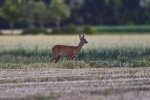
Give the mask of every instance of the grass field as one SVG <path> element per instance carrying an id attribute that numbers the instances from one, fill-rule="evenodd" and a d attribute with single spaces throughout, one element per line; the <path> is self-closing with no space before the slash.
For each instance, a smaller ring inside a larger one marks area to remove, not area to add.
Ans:
<path id="1" fill-rule="evenodd" d="M 49 63 L 51 56 L 51 49 L 55 44 L 77 45 L 79 41 L 78 36 L 47 36 L 39 35 L 37 36 L 0 36 L 0 99 L 21 99 L 32 100 L 36 99 L 41 100 L 87 100 L 140 100 L 147 100 L 150 98 L 149 94 L 150 90 L 150 41 L 150 35 L 108 35 L 86 36 L 88 43 L 89 44 L 85 45 L 79 54 L 74 61 L 70 61 L 65 58 L 61 59 L 58 64 Z"/>
<path id="2" fill-rule="evenodd" d="M 146 67 L 150 65 L 150 35 L 102 35 L 98 35 L 96 36 L 86 36 L 87 39 L 89 43 L 83 47 L 83 48 L 80 53 L 76 58 L 76 61 L 83 61 L 82 64 L 84 63 L 87 65 L 94 67 L 102 67 L 100 66 L 107 67 Z M 38 63 L 48 63 L 51 57 L 51 49 L 53 45 L 59 44 L 74 45 L 78 45 L 79 40 L 79 36 L 1 36 L 0 39 L 0 63 L 4 64 L 8 63 L 19 64 L 19 65 L 23 64 Z M 65 63 L 66 59 L 67 58 L 65 58 L 60 61 L 60 63 Z"/>

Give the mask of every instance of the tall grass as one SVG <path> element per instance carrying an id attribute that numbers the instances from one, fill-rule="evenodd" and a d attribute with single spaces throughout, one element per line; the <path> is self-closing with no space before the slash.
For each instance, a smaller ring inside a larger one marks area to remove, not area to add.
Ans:
<path id="1" fill-rule="evenodd" d="M 83 61 L 89 64 L 95 62 L 95 64 L 103 64 L 108 65 L 105 67 L 112 66 L 116 67 L 119 66 L 129 66 L 133 67 L 140 66 L 149 66 L 150 64 L 150 48 L 130 48 L 108 48 L 110 49 L 106 49 L 98 50 L 99 49 L 82 50 L 77 56 L 75 60 L 78 61 Z M 20 49 L 16 50 L 13 50 L 0 52 L 0 63 L 48 63 L 51 58 L 52 55 L 49 49 L 41 50 L 31 50 Z M 68 59 L 61 59 L 60 63 L 61 62 L 65 61 Z"/>
<path id="2" fill-rule="evenodd" d="M 150 35 L 117 35 L 113 36 L 107 35 L 103 35 L 101 36 L 86 36 L 87 40 L 88 40 L 89 44 L 85 45 L 81 51 L 77 56 L 75 60 L 78 61 L 83 61 L 90 66 L 97 67 L 122 67 L 124 66 L 129 67 L 150 66 Z M 25 64 L 36 63 L 48 63 L 51 57 L 52 56 L 51 51 L 52 46 L 56 44 L 77 45 L 79 41 L 78 36 L 16 36 L 12 37 L 8 36 L 4 36 L 0 37 L 1 42 L 0 43 L 0 63 L 17 63 L 15 64 L 21 63 Z M 60 61 L 60 64 L 65 62 L 68 59 L 64 58 Z"/>

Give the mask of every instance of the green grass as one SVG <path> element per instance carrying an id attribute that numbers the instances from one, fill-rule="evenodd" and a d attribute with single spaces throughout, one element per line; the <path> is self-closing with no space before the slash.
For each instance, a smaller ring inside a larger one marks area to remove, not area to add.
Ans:
<path id="1" fill-rule="evenodd" d="M 83 47 L 80 52 L 77 56 L 75 60 L 76 61 L 68 61 L 68 59 L 67 58 L 63 58 L 59 61 L 59 65 L 57 65 L 57 67 L 68 68 L 82 68 L 89 67 L 93 68 L 108 67 L 149 67 L 150 65 L 150 35 L 110 35 L 103 35 L 101 36 L 98 35 L 94 36 L 86 36 L 87 39 L 89 43 Z M 55 44 L 73 45 L 77 45 L 79 41 L 78 36 L 12 36 L 14 37 L 8 36 L 1 36 L 0 39 L 1 43 L 0 44 L 0 60 L 1 68 L 19 68 L 19 67 L 23 68 L 23 66 L 27 66 L 31 64 L 32 66 L 37 65 L 38 67 L 47 65 L 47 63 L 49 67 L 50 64 L 48 64 L 50 60 L 52 56 L 51 49 Z M 40 64 L 42 63 L 43 65 Z"/>
<path id="2" fill-rule="evenodd" d="M 142 34 L 149 33 L 150 32 L 150 28 L 149 25 L 147 25 L 141 26 L 143 25 L 139 26 L 132 25 L 130 26 L 97 26 L 95 27 L 96 31 L 101 33 L 106 32 L 107 34 L 107 32 L 111 34 L 113 33 L 114 34 L 115 33 L 120 34 L 121 31 L 122 34 L 126 34 L 128 31 L 130 34 L 134 34 L 138 32 L 139 34 L 144 33 Z"/>
<path id="3" fill-rule="evenodd" d="M 150 59 L 150 48 L 108 48 L 104 49 L 92 49 L 82 50 L 76 58 L 78 60 L 92 61 L 95 60 L 93 61 L 106 60 L 113 60 L 124 61 L 134 59 Z M 9 56 L 16 57 L 14 56 L 27 57 L 49 57 L 47 56 L 51 57 L 52 55 L 49 49 L 39 50 L 28 50 L 21 48 L 23 49 L 9 50 L 5 50 L 0 52 L 0 56 L 2 57 L 3 56 Z"/>
<path id="4" fill-rule="evenodd" d="M 82 64 L 83 68 L 85 67 L 83 66 L 89 67 L 87 66 L 94 67 L 142 67 L 146 67 L 150 66 L 150 48 L 105 48 L 107 49 L 102 49 L 100 50 L 96 49 L 82 50 L 77 56 L 75 60 L 76 61 L 80 61 L 82 62 L 77 62 L 74 64 L 73 62 L 64 64 L 64 62 L 68 60 L 67 58 L 62 58 L 59 62 L 67 68 L 75 68 L 75 66 L 79 66 L 81 65 L 77 63 L 82 63 L 83 60 L 84 64 Z M 8 63 L 21 64 L 40 63 L 48 63 L 51 58 L 52 55 L 49 49 L 39 50 L 27 50 L 22 48 L 22 49 L 13 50 L 3 51 L 0 52 L 0 63 Z"/>

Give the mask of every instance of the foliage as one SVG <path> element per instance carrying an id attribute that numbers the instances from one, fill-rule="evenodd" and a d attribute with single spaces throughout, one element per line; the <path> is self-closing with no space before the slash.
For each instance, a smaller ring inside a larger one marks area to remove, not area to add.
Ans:
<path id="1" fill-rule="evenodd" d="M 44 28 L 44 24 L 45 24 L 48 18 L 48 10 L 46 4 L 42 1 L 41 0 L 36 2 L 35 3 L 35 8 L 34 6 L 35 10 L 33 11 L 35 15 L 33 16 L 35 16 L 35 20 L 40 23 L 41 28 Z"/>
<path id="2" fill-rule="evenodd" d="M 37 29 L 26 29 L 21 33 L 24 35 L 30 34 L 34 35 L 41 34 L 46 34 L 46 35 L 50 33 L 45 29 L 39 29 L 41 28 Z"/>
<path id="3" fill-rule="evenodd" d="M 51 4 L 50 4 L 49 8 L 51 12 L 51 18 L 55 23 L 56 21 L 56 25 L 57 29 L 60 29 L 60 22 L 65 19 L 69 17 L 70 15 L 70 11 L 68 7 L 63 0 L 52 0 Z"/>
<path id="4" fill-rule="evenodd" d="M 72 24 L 71 24 L 69 25 L 68 25 L 60 29 L 54 29 L 52 30 L 52 34 L 79 34 L 80 30 L 79 32 L 79 28 Z"/>
<path id="5" fill-rule="evenodd" d="M 73 22 L 77 22 L 83 25 L 87 24 L 90 25 L 130 25 L 143 24 L 147 24 L 150 22 L 150 18 L 149 11 L 150 13 L 149 7 L 145 7 L 145 3 L 142 7 L 141 4 L 141 2 L 147 0 L 133 0 L 135 1 L 127 0 L 86 0 L 80 8 L 72 14 L 71 21 Z M 74 11 L 73 9 L 72 11 Z"/>
<path id="6" fill-rule="evenodd" d="M 34 20 L 35 6 L 35 2 L 34 4 L 33 0 L 30 0 L 24 4 L 22 10 L 22 17 L 26 20 L 29 25 L 29 28 L 33 29 L 34 27 Z"/>
<path id="7" fill-rule="evenodd" d="M 77 26 L 72 24 L 70 24 L 68 25 L 64 27 L 63 27 L 62 31 L 66 33 L 75 34 L 79 32 L 79 30 Z"/>
<path id="8" fill-rule="evenodd" d="M 28 29 L 24 30 L 22 34 L 24 35 L 31 34 L 35 35 L 40 34 L 49 34 L 49 33 L 46 29 L 42 29 L 38 28 L 40 29 Z"/>
<path id="9" fill-rule="evenodd" d="M 17 19 L 19 15 L 20 18 L 20 10 L 18 9 L 19 7 L 17 6 L 20 6 L 18 2 L 14 0 L 15 1 L 5 0 L 5 2 L 3 6 L 1 7 L 0 11 L 0 15 L 8 21 L 11 22 L 15 22 Z"/>
<path id="10" fill-rule="evenodd" d="M 41 27 L 45 26 L 43 24 L 51 23 L 50 24 L 50 26 L 53 22 L 57 23 L 57 28 L 61 28 L 59 27 L 67 24 L 88 25 L 135 25 L 139 25 L 143 24 L 148 25 L 150 22 L 150 16 L 149 11 L 150 13 L 149 4 L 149 0 L 133 0 L 135 1 L 129 0 L 79 0 L 65 0 L 67 2 L 64 2 L 64 0 L 54 0 L 51 3 L 47 3 L 51 0 L 46 0 L 42 1 L 43 0 L 1 0 L 0 3 L 1 1 L 5 2 L 2 4 L 0 12 L 1 12 L 1 16 L 4 16 L 4 13 L 10 13 L 6 15 L 5 15 L 4 19 L 10 19 L 9 17 L 13 18 L 15 24 L 18 18 L 18 12 L 20 9 L 23 14 L 23 16 L 31 26 L 29 28 L 33 28 L 34 21 L 36 23 L 40 23 Z M 35 11 L 37 16 L 34 16 L 36 15 L 32 13 Z M 60 25 L 60 22 L 64 24 Z M 19 2 L 17 3 L 12 3 L 14 2 Z M 15 5 L 19 5 L 19 6 L 15 6 Z M 46 1 L 46 4 L 45 5 L 45 1 Z M 7 20 L 9 23 L 10 21 Z M 21 3 L 22 6 L 20 6 Z M 19 18 L 23 18 L 21 17 L 19 17 Z"/>
<path id="11" fill-rule="evenodd" d="M 88 34 L 92 34 L 96 33 L 96 29 L 94 27 L 90 26 L 86 26 L 85 28 L 84 26 L 83 32 Z"/>
<path id="12" fill-rule="evenodd" d="M 17 1 L 19 0 L 5 0 L 4 5 L 2 5 L 2 7 L 0 9 L 0 16 L 10 23 L 10 27 L 12 31 L 14 27 L 14 24 L 17 20 L 18 22 L 19 17 L 20 19 L 21 13 L 20 15 L 21 12 L 20 7 L 21 9 L 21 4 Z"/>
<path id="13" fill-rule="evenodd" d="M 127 33 L 125 32 L 130 32 L 130 35 L 132 31 L 132 35 L 133 34 L 137 32 L 142 33 L 142 32 L 147 33 L 145 32 L 150 32 L 150 27 L 145 25 L 144 26 L 140 25 L 142 26 L 97 26 L 95 27 L 96 31 L 100 33 L 107 32 L 112 33 L 113 32 L 118 33 L 123 32 Z"/>
<path id="14" fill-rule="evenodd" d="M 42 1 L 41 0 L 37 1 L 30 0 L 29 2 L 28 0 L 28 2 L 24 4 L 24 7 L 22 11 L 23 13 L 24 18 L 26 19 L 30 26 L 30 28 L 32 28 L 33 30 L 34 26 L 34 22 L 36 22 L 40 23 L 41 28 L 44 28 L 44 24 L 50 22 L 48 21 L 57 22 L 58 27 L 60 27 L 60 22 L 65 19 L 69 17 L 70 12 L 69 11 L 69 7 L 68 9 L 66 4 L 65 6 L 65 3 L 61 0 L 53 0 L 49 7 Z"/>

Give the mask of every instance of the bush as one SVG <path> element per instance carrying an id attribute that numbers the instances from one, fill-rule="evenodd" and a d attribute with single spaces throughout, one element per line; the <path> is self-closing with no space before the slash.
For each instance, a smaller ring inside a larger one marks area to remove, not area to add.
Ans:
<path id="1" fill-rule="evenodd" d="M 76 26 L 71 24 L 72 25 L 68 25 L 64 27 L 63 28 L 58 30 L 59 29 L 54 29 L 52 30 L 52 34 L 75 34 L 79 32 L 77 27 Z"/>
<path id="2" fill-rule="evenodd" d="M 92 34 L 96 33 L 96 29 L 95 28 L 91 26 L 88 26 L 84 28 L 83 31 L 83 32 L 88 34 Z"/>
<path id="3" fill-rule="evenodd" d="M 72 25 L 68 25 L 63 28 L 62 31 L 66 33 L 67 34 L 75 34 L 79 32 L 77 27 L 75 25 L 71 24 Z"/>
<path id="4" fill-rule="evenodd" d="M 1 29 L 0 31 L 0 35 L 2 35 Z"/>
<path id="5" fill-rule="evenodd" d="M 62 30 L 59 30 L 55 28 L 53 28 L 51 34 L 62 34 L 63 33 Z"/>
<path id="6" fill-rule="evenodd" d="M 45 29 L 26 29 L 21 33 L 24 35 L 30 34 L 34 35 L 41 34 L 50 34 L 50 32 L 49 32 Z"/>
<path id="7" fill-rule="evenodd" d="M 130 32 L 130 33 L 133 32 L 131 33 L 141 32 L 139 33 L 144 32 L 142 33 L 146 32 L 150 32 L 150 27 L 145 25 L 143 26 L 97 26 L 94 28 L 98 31 L 97 32 L 101 33 L 106 32 L 110 33 L 114 33 L 127 32 L 125 33 Z"/>

